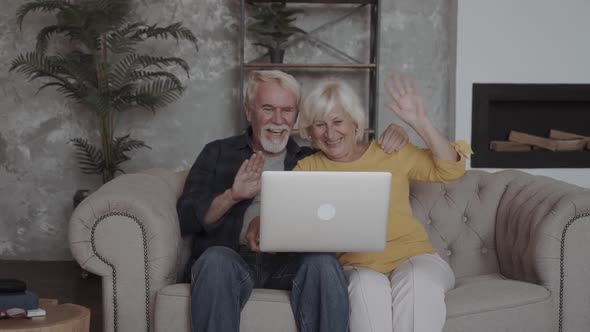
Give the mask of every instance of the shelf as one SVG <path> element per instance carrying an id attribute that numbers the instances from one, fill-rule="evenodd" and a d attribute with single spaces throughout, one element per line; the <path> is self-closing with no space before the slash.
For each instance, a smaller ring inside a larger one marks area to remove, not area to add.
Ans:
<path id="1" fill-rule="evenodd" d="M 590 151 L 570 151 L 556 152 L 545 150 L 537 150 L 522 152 L 499 152 L 482 149 L 478 150 L 479 159 L 471 158 L 471 167 L 474 168 L 590 168 Z"/>
<path id="2" fill-rule="evenodd" d="M 295 63 L 273 63 L 265 62 L 268 55 L 255 52 L 258 56 L 246 60 L 245 54 L 246 48 L 248 27 L 247 23 L 248 17 L 246 6 L 247 0 L 239 0 L 240 4 L 239 35 L 239 80 L 244 82 L 248 71 L 255 70 L 268 70 L 272 69 L 281 70 L 300 77 L 312 76 L 316 74 L 341 74 L 349 79 L 353 79 L 353 76 L 368 81 L 365 91 L 368 98 L 366 107 L 367 115 L 367 128 L 378 128 L 377 111 L 379 71 L 380 0 L 285 0 L 289 4 L 293 4 L 294 8 L 301 7 L 308 15 L 318 18 L 319 25 L 294 37 L 284 45 L 287 48 L 304 41 L 323 50 L 322 54 L 332 55 L 333 59 L 320 60 L 313 57 L 300 56 L 291 60 Z M 368 32 L 363 35 L 368 43 L 366 51 L 358 45 L 357 50 L 364 51 L 356 55 L 352 56 L 320 38 L 319 32 L 329 29 L 333 32 L 338 32 L 336 25 L 359 13 L 368 25 L 359 29 L 359 32 Z M 324 17 L 322 9 L 329 10 L 330 7 L 337 9 L 335 17 Z M 374 137 L 376 129 L 366 129 L 364 137 L 370 139 Z M 266 4 L 279 1 L 277 0 L 249 0 L 255 3 Z M 240 104 L 243 104 L 244 92 L 244 83 L 240 86 Z M 318 63 L 304 63 L 316 59 Z M 298 135 L 297 130 L 293 134 Z"/>
<path id="3" fill-rule="evenodd" d="M 285 2 L 290 3 L 299 3 L 320 4 L 375 4 L 377 0 L 288 0 Z M 262 3 L 271 2 L 277 2 L 277 0 L 252 0 L 252 2 L 258 2 Z"/>
<path id="4" fill-rule="evenodd" d="M 288 63 L 245 63 L 243 67 L 250 68 L 332 68 L 355 69 L 376 69 L 376 64 L 310 64 Z"/>

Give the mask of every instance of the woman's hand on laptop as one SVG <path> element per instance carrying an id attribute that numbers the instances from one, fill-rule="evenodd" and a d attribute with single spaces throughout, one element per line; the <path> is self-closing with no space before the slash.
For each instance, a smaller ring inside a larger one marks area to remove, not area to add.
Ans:
<path id="1" fill-rule="evenodd" d="M 251 158 L 244 161 L 237 173 L 231 190 L 231 196 L 234 201 L 238 202 L 244 199 L 252 198 L 260 191 L 261 183 L 261 176 L 264 165 L 264 156 L 262 152 L 255 152 Z"/>
<path id="2" fill-rule="evenodd" d="M 245 236 L 247 243 L 247 244 L 251 251 L 258 252 L 260 252 L 259 244 L 260 234 L 260 217 L 258 216 L 254 218 L 253 218 L 249 225 Z"/>

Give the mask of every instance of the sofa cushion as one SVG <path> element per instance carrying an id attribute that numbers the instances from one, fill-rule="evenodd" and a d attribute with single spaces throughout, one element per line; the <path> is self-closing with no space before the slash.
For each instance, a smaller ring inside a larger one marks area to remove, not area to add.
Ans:
<path id="1" fill-rule="evenodd" d="M 156 332 L 173 331 L 179 332 L 183 331 L 190 332 L 190 284 L 174 284 L 161 289 L 156 295 L 156 301 L 154 323 Z"/>
<path id="2" fill-rule="evenodd" d="M 545 287 L 533 284 L 506 279 L 497 273 L 481 276 L 458 279 L 455 288 L 447 293 L 446 299 L 447 307 L 447 319 L 444 332 L 493 331 L 533 331 L 538 332 L 555 331 L 555 318 L 552 311 L 551 294 Z M 288 292 L 275 290 L 255 289 L 242 312 L 240 330 L 245 332 L 264 331 L 278 331 L 297 332 L 290 304 Z M 155 331 L 190 331 L 190 284 L 178 284 L 168 286 L 158 292 L 156 302 Z"/>
<path id="3" fill-rule="evenodd" d="M 240 327 L 240 331 L 246 332 L 265 331 L 274 331 L 297 332 L 290 303 L 289 292 L 285 291 L 262 289 L 254 289 L 248 302 L 242 311 Z M 169 331 L 190 331 L 190 284 L 184 283 L 167 286 L 158 292 L 156 300 L 155 332 Z"/>
<path id="4" fill-rule="evenodd" d="M 457 286 L 446 294 L 447 311 L 447 320 L 444 331 L 460 332 L 465 331 L 555 331 L 555 318 L 552 311 L 551 293 L 545 287 L 529 283 L 506 279 L 498 274 L 491 274 L 461 279 L 457 279 Z"/>
<path id="5" fill-rule="evenodd" d="M 248 302 L 242 312 L 240 327 L 240 331 L 274 331 L 297 332 L 293 314 L 290 302 L 289 292 L 276 290 L 262 289 L 255 289 L 252 294 Z"/>

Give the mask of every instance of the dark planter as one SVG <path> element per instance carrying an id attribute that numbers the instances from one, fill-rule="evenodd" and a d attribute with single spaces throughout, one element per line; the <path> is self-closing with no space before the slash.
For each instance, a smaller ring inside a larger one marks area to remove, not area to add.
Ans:
<path id="1" fill-rule="evenodd" d="M 90 190 L 85 190 L 81 189 L 83 190 L 77 190 L 73 198 L 73 207 L 74 209 L 90 194 Z"/>
<path id="2" fill-rule="evenodd" d="M 270 61 L 272 63 L 283 63 L 283 62 L 285 51 L 286 50 L 282 49 L 271 48 L 269 49 Z"/>

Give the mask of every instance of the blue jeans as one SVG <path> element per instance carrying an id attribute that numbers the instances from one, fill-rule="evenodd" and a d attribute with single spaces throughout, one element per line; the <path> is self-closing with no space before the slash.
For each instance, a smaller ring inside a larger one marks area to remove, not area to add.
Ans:
<path id="1" fill-rule="evenodd" d="M 253 288 L 264 288 L 286 290 L 291 290 L 291 304 L 298 330 L 302 332 L 344 332 L 348 331 L 349 312 L 348 291 L 342 268 L 336 257 L 332 254 L 318 253 L 294 254 L 246 254 L 242 256 L 230 248 L 218 246 L 207 249 L 191 267 L 191 315 L 193 332 L 228 332 L 239 331 L 240 313 L 249 298 Z"/>

